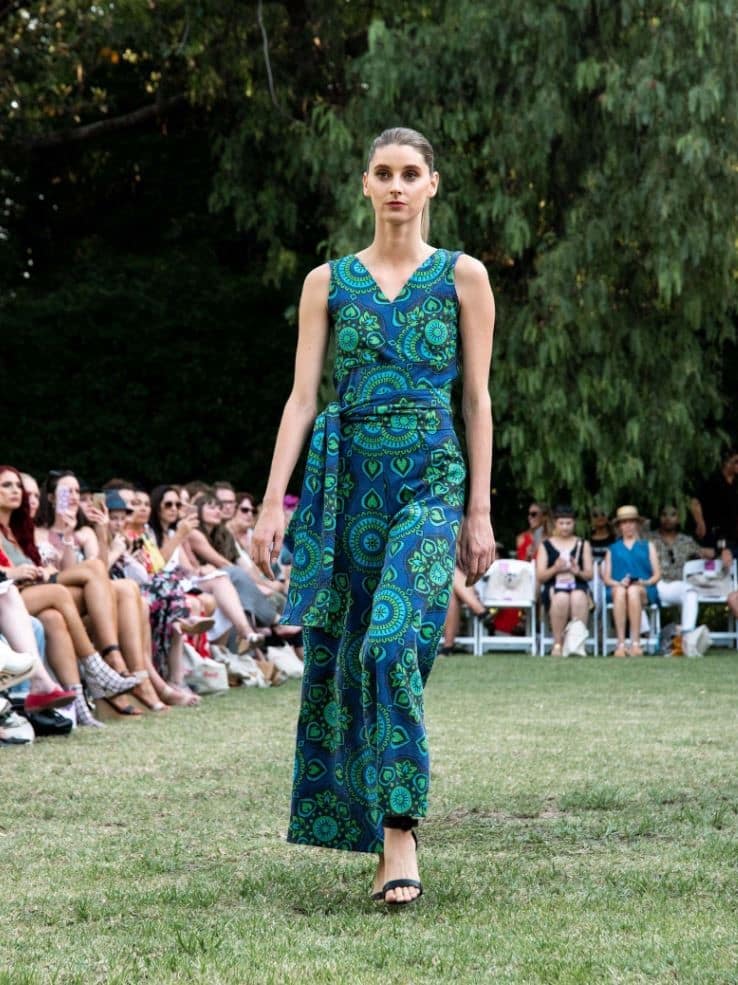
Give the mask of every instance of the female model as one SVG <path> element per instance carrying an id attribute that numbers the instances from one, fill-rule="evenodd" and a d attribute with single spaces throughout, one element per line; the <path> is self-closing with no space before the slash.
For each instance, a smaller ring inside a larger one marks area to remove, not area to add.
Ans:
<path id="1" fill-rule="evenodd" d="M 315 420 L 301 499 L 288 531 L 294 558 L 288 604 L 283 620 L 305 625 L 306 666 L 299 720 L 289 841 L 380 854 L 371 897 L 393 904 L 409 904 L 421 894 L 413 829 L 427 810 L 429 759 L 423 716 L 423 689 L 435 655 L 450 595 L 458 533 L 460 562 L 470 584 L 483 574 L 495 556 L 490 514 L 492 423 L 488 383 L 495 306 L 484 266 L 468 256 L 427 245 L 423 220 L 439 182 L 429 142 L 418 132 L 402 128 L 385 131 L 372 143 L 362 187 L 375 212 L 375 238 L 365 250 L 315 268 L 306 279 L 302 293 L 294 385 L 281 420 L 267 491 L 253 539 L 252 555 L 267 576 L 284 540 L 284 493 L 316 412 L 317 394 L 331 327 L 337 344 L 334 376 L 338 397 Z M 451 386 L 458 372 L 459 340 L 464 364 L 463 410 L 469 453 L 470 477 L 464 513 L 465 468 L 451 418 Z"/>

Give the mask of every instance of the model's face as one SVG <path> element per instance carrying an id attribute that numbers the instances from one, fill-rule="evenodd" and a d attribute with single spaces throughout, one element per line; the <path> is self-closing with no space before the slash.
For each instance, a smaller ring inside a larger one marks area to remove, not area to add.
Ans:
<path id="1" fill-rule="evenodd" d="M 236 507 L 236 497 L 234 492 L 224 489 L 218 489 L 216 493 L 216 497 L 221 507 L 221 518 L 224 520 L 229 520 L 233 518 Z"/>
<path id="2" fill-rule="evenodd" d="M 427 200 L 436 194 L 439 179 L 438 172 L 431 173 L 422 155 L 410 146 L 393 144 L 377 149 L 363 177 L 363 194 L 371 199 L 377 218 L 398 224 L 407 222 L 420 215 Z"/>
<path id="3" fill-rule="evenodd" d="M 131 503 L 133 510 L 132 520 L 136 524 L 147 524 L 151 513 L 150 497 L 146 492 L 140 491 L 135 491 L 132 498 Z"/>
<path id="4" fill-rule="evenodd" d="M 163 528 L 166 529 L 174 524 L 178 518 L 178 511 L 181 504 L 181 501 L 174 489 L 168 489 L 162 498 L 159 509 L 160 522 Z"/>
<path id="5" fill-rule="evenodd" d="M 38 484 L 31 476 L 23 476 L 22 479 L 23 486 L 28 498 L 30 514 L 32 519 L 36 517 L 40 503 L 40 496 Z"/>
<path id="6" fill-rule="evenodd" d="M 662 510 L 660 516 L 660 528 L 668 532 L 678 529 L 679 521 L 678 511 L 674 508 L 667 508 Z"/>
<path id="7" fill-rule="evenodd" d="M 0 475 L 0 509 L 12 511 L 20 507 L 22 500 L 22 485 L 20 479 L 14 472 L 8 471 L 3 471 Z"/>

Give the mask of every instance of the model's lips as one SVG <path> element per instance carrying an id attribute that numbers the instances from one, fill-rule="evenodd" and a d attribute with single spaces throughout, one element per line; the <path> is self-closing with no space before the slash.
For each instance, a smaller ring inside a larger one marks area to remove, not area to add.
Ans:
<path id="1" fill-rule="evenodd" d="M 406 204 L 400 201 L 391 201 L 387 203 L 390 208 L 404 208 Z"/>

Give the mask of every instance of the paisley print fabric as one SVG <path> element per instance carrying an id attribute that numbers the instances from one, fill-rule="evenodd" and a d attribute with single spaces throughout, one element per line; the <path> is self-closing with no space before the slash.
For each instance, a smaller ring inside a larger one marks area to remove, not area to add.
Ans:
<path id="1" fill-rule="evenodd" d="M 450 387 L 457 374 L 458 305 L 453 272 L 459 254 L 438 249 L 419 266 L 393 301 L 388 300 L 357 256 L 332 261 L 328 305 L 336 346 L 335 381 L 338 398 L 316 418 L 308 455 L 302 495 L 286 538 L 294 555 L 289 598 L 283 621 L 305 626 L 305 671 L 299 720 L 289 841 L 367 852 L 382 851 L 384 814 L 421 817 L 427 813 L 429 758 L 423 718 L 423 691 L 437 648 L 451 592 L 456 540 L 463 509 L 465 470 L 450 412 Z"/>

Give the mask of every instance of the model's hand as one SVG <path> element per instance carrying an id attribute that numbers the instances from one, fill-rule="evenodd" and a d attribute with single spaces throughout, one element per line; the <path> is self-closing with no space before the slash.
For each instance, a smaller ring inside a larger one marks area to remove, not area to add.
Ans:
<path id="1" fill-rule="evenodd" d="M 283 544 L 285 528 L 284 510 L 279 506 L 269 507 L 263 506 L 261 510 L 257 523 L 254 529 L 251 546 L 251 558 L 263 574 L 271 580 L 273 576 L 271 563 L 278 558 Z"/>
<path id="2" fill-rule="evenodd" d="M 464 516 L 459 539 L 458 552 L 458 562 L 459 566 L 466 577 L 466 585 L 470 586 L 476 583 L 490 567 L 495 558 L 495 541 L 492 526 L 488 516 L 484 515 L 475 516 Z"/>

